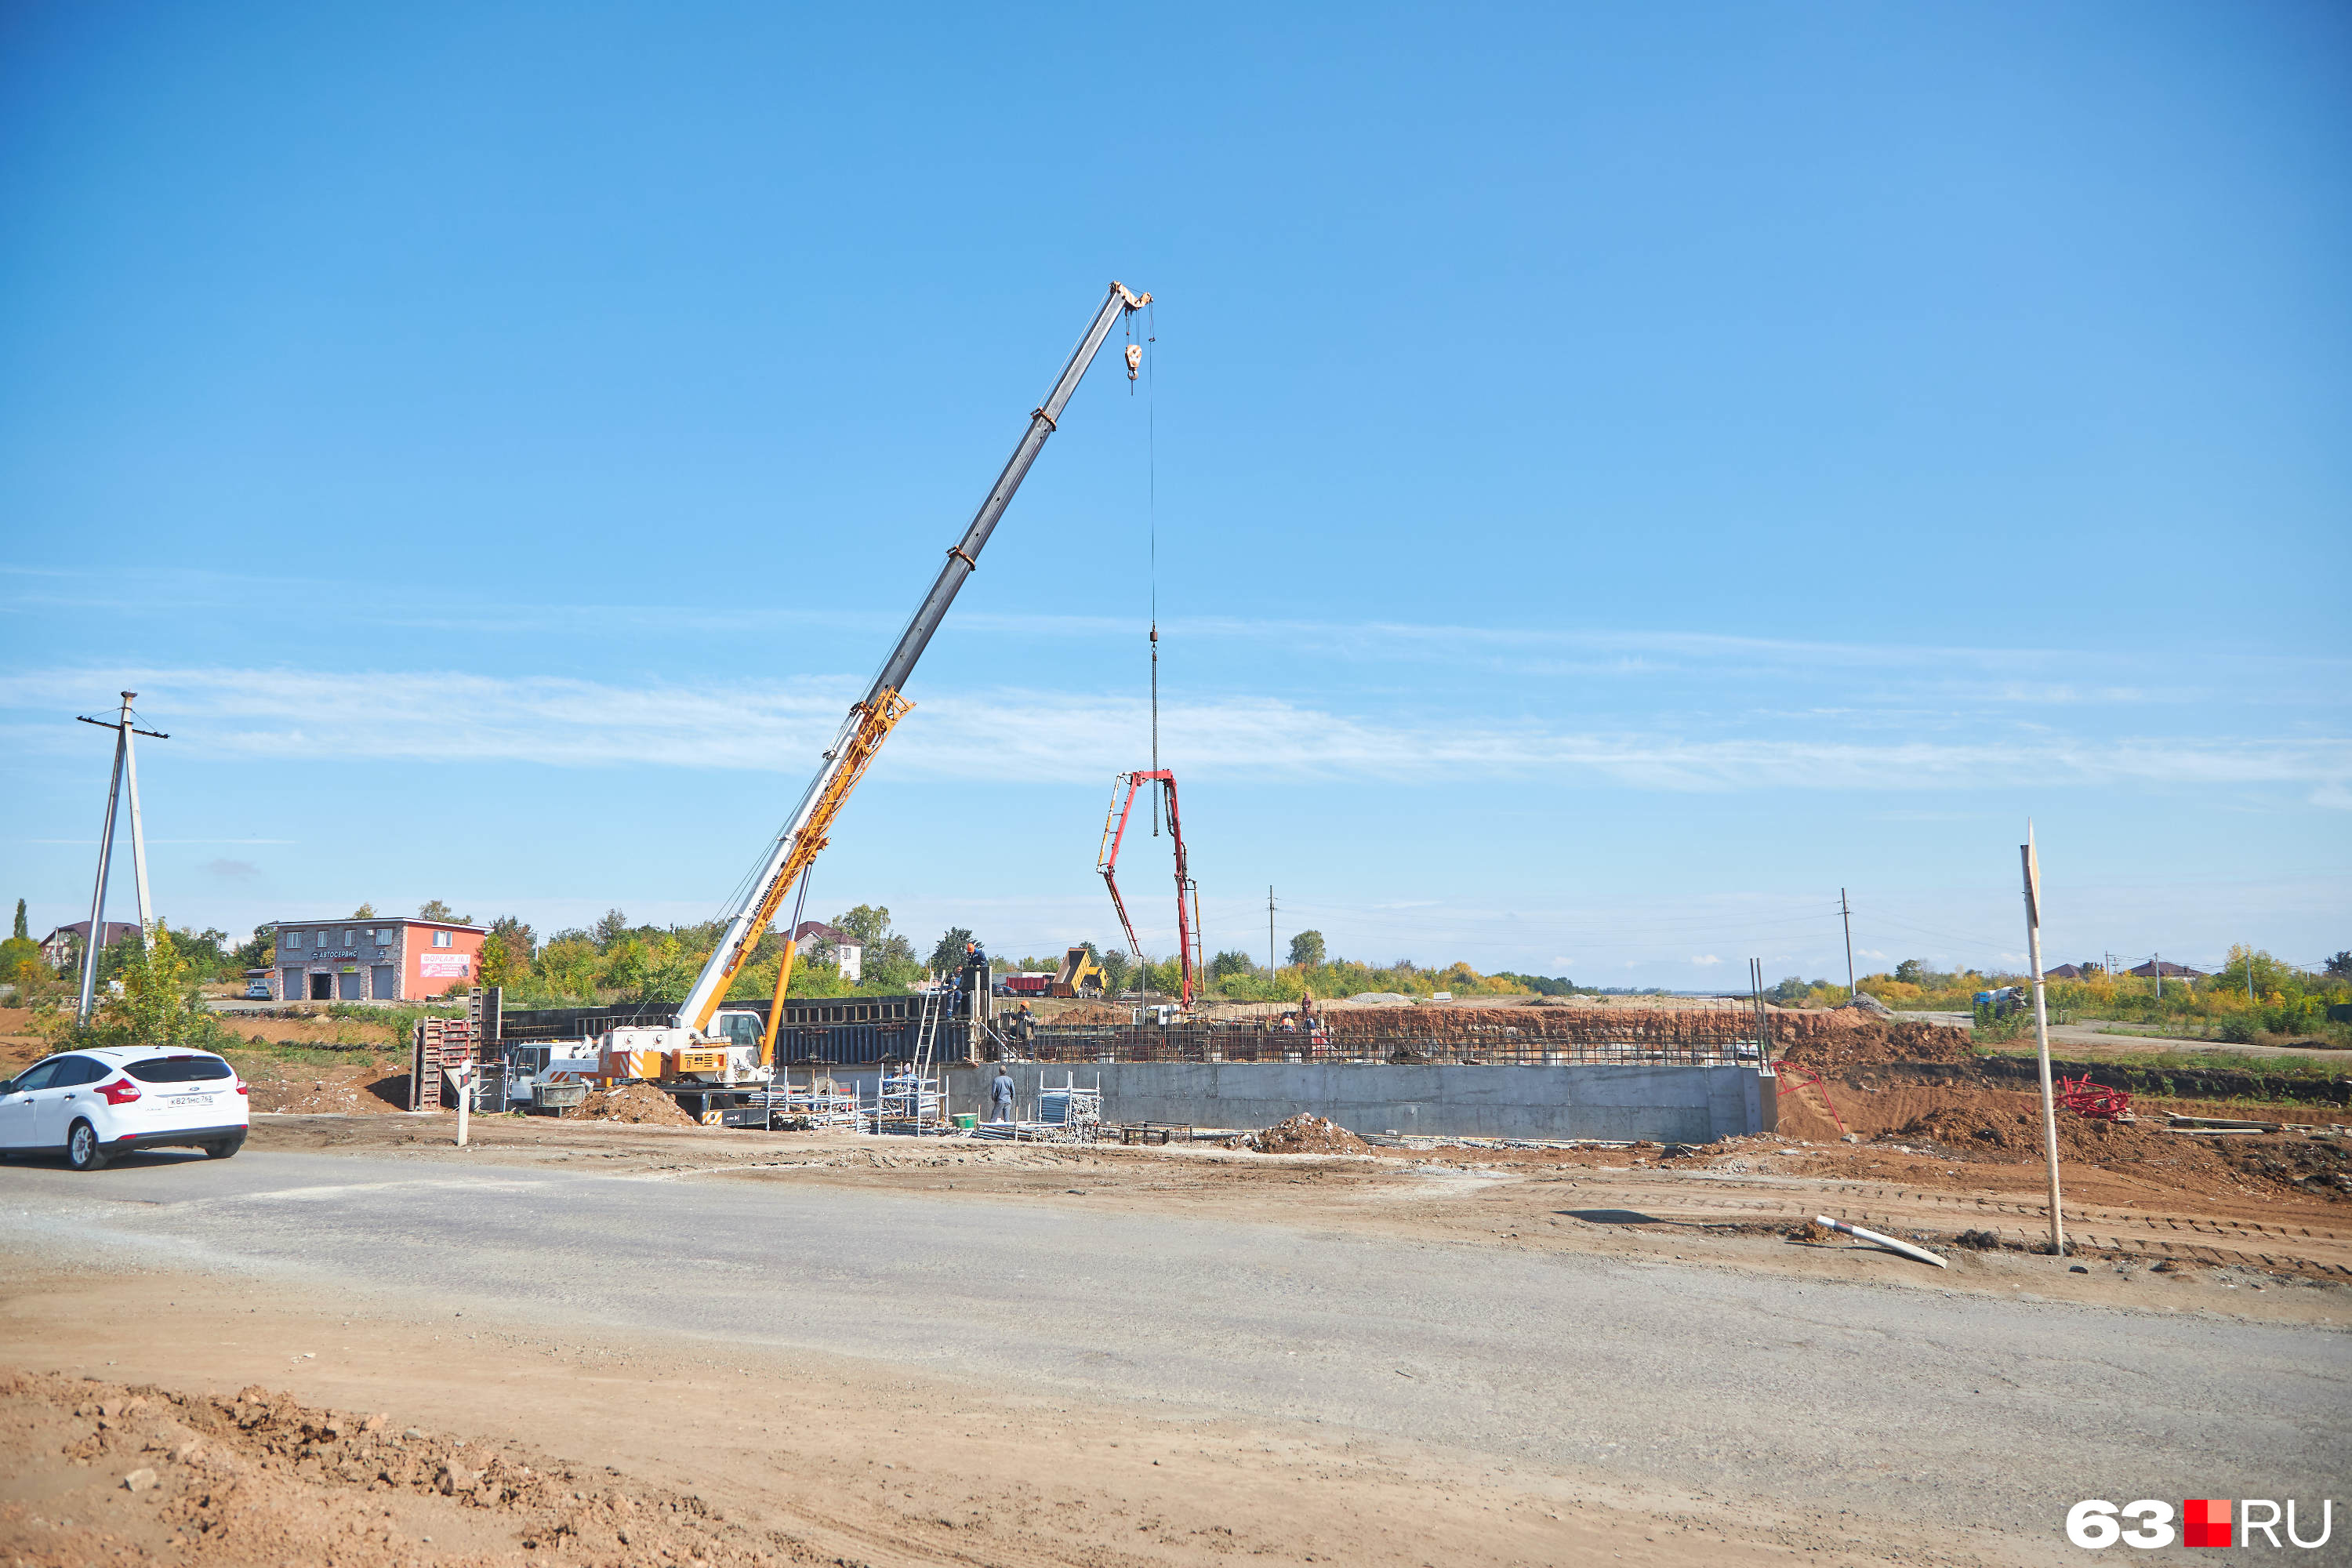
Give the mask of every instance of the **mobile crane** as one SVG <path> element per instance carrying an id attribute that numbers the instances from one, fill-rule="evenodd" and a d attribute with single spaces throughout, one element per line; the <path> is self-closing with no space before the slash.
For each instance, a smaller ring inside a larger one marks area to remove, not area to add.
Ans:
<path id="1" fill-rule="evenodd" d="M 1139 789 L 1150 783 L 1157 783 L 1164 791 L 1166 814 L 1174 851 L 1181 1009 L 1189 1013 L 1195 1001 L 1200 926 L 1197 883 L 1189 877 L 1188 860 L 1179 816 L 1177 785 L 1171 770 L 1151 770 L 1116 774 L 1113 799 L 1107 819 L 1097 866 L 1139 964 L 1143 955 L 1115 879 L 1116 861 Z M 1122 784 L 1126 787 L 1123 801 L 1118 792 Z"/>
<path id="2" fill-rule="evenodd" d="M 775 1042 L 794 953 L 788 936 L 766 1029 L 752 1011 L 720 1011 L 720 1004 L 793 888 L 824 846 L 849 796 L 893 729 L 912 705 L 902 693 L 908 680 L 995 528 L 1113 327 L 1152 300 L 1113 281 L 1099 310 L 960 541 L 949 548 L 940 574 L 865 695 L 851 710 L 811 784 L 747 882 L 720 939 L 668 1026 L 611 1029 L 599 1040 L 601 1075 L 609 1080 L 651 1079 L 665 1089 L 697 1090 L 766 1084 L 773 1078 Z M 1130 380 L 1137 374 L 1140 346 L 1130 344 L 1125 353 Z"/>

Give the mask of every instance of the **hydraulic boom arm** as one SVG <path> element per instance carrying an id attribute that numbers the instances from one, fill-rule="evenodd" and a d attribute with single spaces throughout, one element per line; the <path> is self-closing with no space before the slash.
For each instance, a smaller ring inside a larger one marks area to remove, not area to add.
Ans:
<path id="1" fill-rule="evenodd" d="M 1139 771 L 1114 777 L 1114 805 L 1108 815 L 1097 869 L 1105 880 L 1132 951 L 1140 963 L 1143 954 L 1114 877 L 1117 860 L 1138 791 L 1148 783 L 1158 783 L 1164 791 L 1168 820 L 1174 850 L 1181 1005 L 1189 1010 L 1195 1000 L 1199 920 L 1197 885 L 1190 879 L 1187 855 L 1179 816 L 1177 788 L 1172 770 Z M 1126 786 L 1123 801 L 1115 794 L 1122 783 Z"/>
<path id="2" fill-rule="evenodd" d="M 900 693 L 998 522 L 1111 329 L 1127 313 L 1142 308 L 1150 300 L 1113 281 L 1104 302 L 1045 403 L 1034 411 L 1028 427 L 959 543 L 950 547 L 941 571 L 862 700 L 854 706 L 814 780 L 768 851 L 765 861 L 674 1020 L 676 1026 L 702 1031 L 791 889 L 823 847 L 837 816 L 891 729 L 912 705 Z"/>

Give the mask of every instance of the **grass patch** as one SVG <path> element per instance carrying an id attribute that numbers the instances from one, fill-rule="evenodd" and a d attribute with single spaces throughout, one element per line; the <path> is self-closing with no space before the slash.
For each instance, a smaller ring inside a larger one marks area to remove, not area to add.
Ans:
<path id="1" fill-rule="evenodd" d="M 349 1066 L 362 1059 L 377 1068 L 399 1055 L 397 1048 L 374 1042 L 345 1043 L 295 1043 L 256 1039 L 226 1047 L 222 1053 L 241 1065 L 247 1062 L 278 1066 L 331 1067 Z"/>

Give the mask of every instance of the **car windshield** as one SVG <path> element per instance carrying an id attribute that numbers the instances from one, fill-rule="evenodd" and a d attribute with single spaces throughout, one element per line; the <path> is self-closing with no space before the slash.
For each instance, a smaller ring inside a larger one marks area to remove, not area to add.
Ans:
<path id="1" fill-rule="evenodd" d="M 131 1063 L 127 1069 L 131 1075 L 144 1082 L 152 1084 L 179 1083 L 226 1079 L 233 1076 L 232 1069 L 225 1060 L 208 1056 L 180 1055 L 153 1057 Z"/>

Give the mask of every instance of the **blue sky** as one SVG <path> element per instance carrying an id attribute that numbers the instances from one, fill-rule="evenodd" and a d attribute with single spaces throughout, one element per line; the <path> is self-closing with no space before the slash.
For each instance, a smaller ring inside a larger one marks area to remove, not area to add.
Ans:
<path id="1" fill-rule="evenodd" d="M 1862 962 L 2017 963 L 2016 847 L 2032 815 L 2042 845 L 2051 961 L 2116 952 L 2210 961 L 2241 939 L 2309 963 L 2352 942 L 2352 763 L 2345 586 L 2352 527 L 2352 15 L 2337 5 L 1193 8 L 1151 20 L 1094 8 L 226 5 L 19 5 L 0 17 L 0 885 L 44 926 L 86 911 L 107 738 L 70 721 L 131 686 L 163 742 L 142 753 L 158 902 L 173 919 L 226 927 L 431 899 L 557 926 L 713 914 L 792 801 L 1113 277 L 1157 295 L 1146 379 L 1097 363 L 909 689 L 916 702 L 816 870 L 814 910 L 882 901 L 919 937 L 961 922 L 1015 953 L 1116 931 L 1092 865 L 1112 774 L 1148 757 L 1146 626 L 1155 586 L 1163 638 L 1161 756 L 1178 771 L 1213 950 L 1310 925 L 1341 952 L 1683 987 L 1843 971 L 1837 890 L 1852 889 Z M 1141 841 L 1123 879 L 1148 946 L 1171 942 L 1164 844 Z"/>

